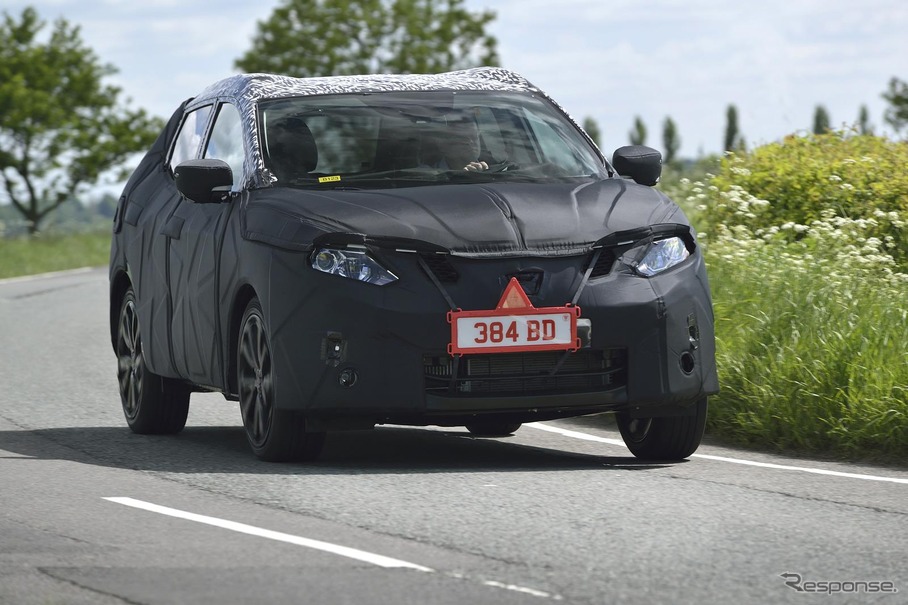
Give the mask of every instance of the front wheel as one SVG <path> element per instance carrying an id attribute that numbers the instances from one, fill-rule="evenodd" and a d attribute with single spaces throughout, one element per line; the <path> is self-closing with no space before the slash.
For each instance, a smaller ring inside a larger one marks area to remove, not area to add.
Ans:
<path id="1" fill-rule="evenodd" d="M 690 407 L 685 415 L 668 417 L 644 418 L 633 418 L 625 413 L 618 413 L 616 418 L 619 430 L 626 445 L 636 457 L 648 460 L 678 460 L 686 458 L 693 454 L 699 446 L 704 433 L 708 409 L 707 398 L 704 397 Z"/>
<path id="2" fill-rule="evenodd" d="M 118 360 L 118 381 L 123 411 L 130 429 L 137 434 L 172 434 L 180 432 L 184 427 L 187 419 L 190 394 L 190 389 L 178 381 L 159 376 L 151 372 L 146 365 L 134 290 L 130 287 L 124 295 L 118 319 L 116 338 L 116 352 Z"/>
<path id="3" fill-rule="evenodd" d="M 260 302 L 254 298 L 247 306 L 240 325 L 237 356 L 237 386 L 243 423 L 249 445 L 258 458 L 268 461 L 315 460 L 321 452 L 325 439 L 325 433 L 311 433 L 306 431 L 305 418 L 302 414 L 287 410 L 282 410 L 274 408 L 274 368 L 266 325 Z"/>

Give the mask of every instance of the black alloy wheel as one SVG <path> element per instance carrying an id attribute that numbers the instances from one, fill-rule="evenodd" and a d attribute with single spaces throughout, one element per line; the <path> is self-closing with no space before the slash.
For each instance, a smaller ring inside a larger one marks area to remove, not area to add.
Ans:
<path id="1" fill-rule="evenodd" d="M 259 301 L 253 298 L 247 306 L 240 325 L 237 356 L 237 383 L 241 414 L 248 442 L 255 455 L 262 460 L 271 461 L 314 460 L 320 453 L 325 441 L 325 433 L 307 433 L 304 415 L 293 411 L 276 409 L 274 405 L 274 369 L 268 333 L 263 312 Z"/>
<path id="2" fill-rule="evenodd" d="M 153 374 L 146 365 L 134 290 L 130 287 L 124 295 L 119 314 L 116 338 L 116 351 L 118 362 L 118 384 L 124 414 L 131 431 L 141 434 L 172 434 L 180 432 L 185 426 L 188 414 L 190 391 L 188 387 L 177 381 Z"/>

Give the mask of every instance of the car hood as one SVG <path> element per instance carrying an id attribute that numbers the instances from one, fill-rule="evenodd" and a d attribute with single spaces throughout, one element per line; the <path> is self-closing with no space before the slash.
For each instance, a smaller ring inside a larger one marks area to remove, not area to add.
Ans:
<path id="1" fill-rule="evenodd" d="M 314 191 L 286 188 L 261 189 L 251 193 L 244 211 L 244 234 L 247 238 L 297 250 L 310 249 L 314 240 L 330 239 L 331 234 L 357 234 L 373 240 L 425 243 L 462 256 L 555 255 L 577 254 L 588 250 L 597 241 L 613 233 L 661 223 L 689 224 L 680 209 L 660 191 L 622 179 L 614 178 L 581 184 L 467 184 L 415 187 L 387 190 L 342 190 Z"/>

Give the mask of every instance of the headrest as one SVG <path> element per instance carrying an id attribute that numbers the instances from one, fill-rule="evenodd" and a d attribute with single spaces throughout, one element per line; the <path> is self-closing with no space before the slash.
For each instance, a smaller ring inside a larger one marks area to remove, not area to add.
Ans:
<path id="1" fill-rule="evenodd" d="M 294 117 L 288 117 L 273 122 L 267 125 L 267 151 L 270 167 L 278 179 L 302 176 L 314 170 L 318 163 L 318 151 L 315 140 L 307 124 L 302 119 Z"/>

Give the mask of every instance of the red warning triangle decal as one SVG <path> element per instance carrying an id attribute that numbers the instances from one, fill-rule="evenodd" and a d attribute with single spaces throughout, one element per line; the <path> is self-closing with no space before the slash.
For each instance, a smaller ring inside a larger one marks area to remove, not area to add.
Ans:
<path id="1" fill-rule="evenodd" d="M 509 309 L 534 308 L 520 284 L 516 278 L 512 277 L 507 285 L 497 306 L 496 309 Z"/>

